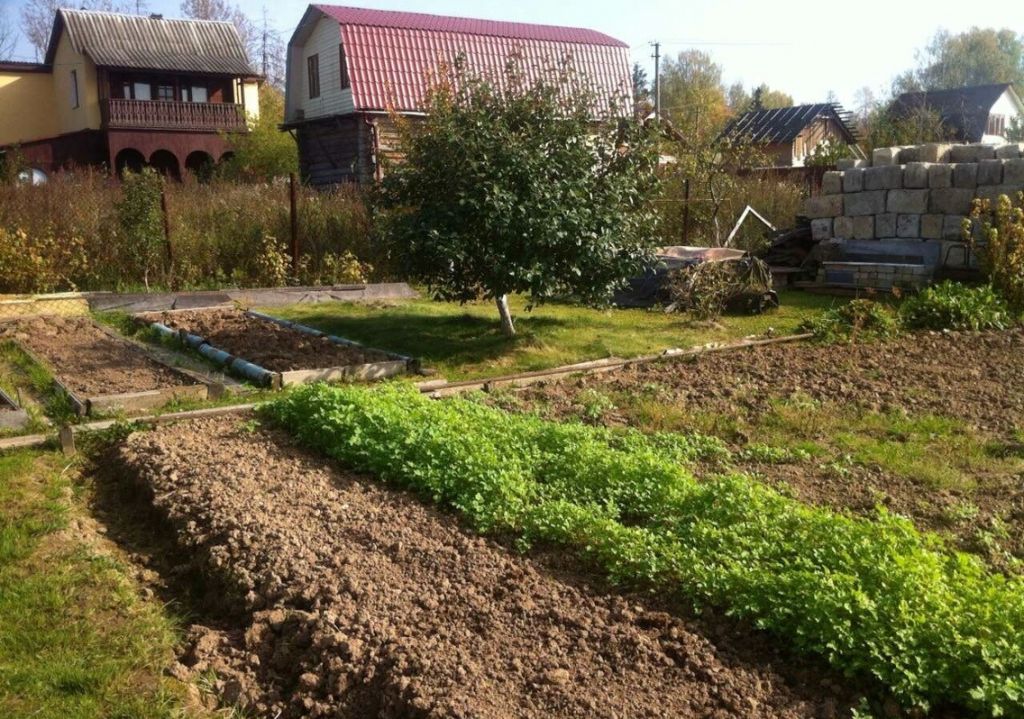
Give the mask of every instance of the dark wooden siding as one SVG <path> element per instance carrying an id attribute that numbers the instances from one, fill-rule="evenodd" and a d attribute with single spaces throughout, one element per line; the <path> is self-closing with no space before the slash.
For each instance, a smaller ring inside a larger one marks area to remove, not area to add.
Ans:
<path id="1" fill-rule="evenodd" d="M 356 182 L 364 184 L 373 180 L 375 170 L 372 145 L 371 128 L 362 115 L 351 115 L 308 122 L 295 129 L 299 153 L 300 171 L 304 181 L 316 186 Z"/>

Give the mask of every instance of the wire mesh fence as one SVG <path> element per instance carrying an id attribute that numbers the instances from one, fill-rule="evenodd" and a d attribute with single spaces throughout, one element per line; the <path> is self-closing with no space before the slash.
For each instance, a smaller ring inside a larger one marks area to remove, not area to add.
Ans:
<path id="1" fill-rule="evenodd" d="M 0 295 L 0 322 L 18 318 L 42 315 L 60 315 L 64 316 L 83 315 L 88 313 L 89 306 L 85 296 L 80 293 L 73 293 L 69 292 L 44 295 Z"/>

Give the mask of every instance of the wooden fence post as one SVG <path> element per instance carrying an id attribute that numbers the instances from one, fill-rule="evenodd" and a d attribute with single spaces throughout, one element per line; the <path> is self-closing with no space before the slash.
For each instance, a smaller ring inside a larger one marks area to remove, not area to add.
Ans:
<path id="1" fill-rule="evenodd" d="M 689 204 L 690 200 L 690 180 L 688 177 L 684 182 L 684 197 L 683 220 L 683 246 L 689 246 L 689 234 L 690 208 Z"/>
<path id="2" fill-rule="evenodd" d="M 297 278 L 299 270 L 299 248 L 298 227 L 297 204 L 297 180 L 296 175 L 293 171 L 289 176 L 290 200 L 290 221 L 291 243 L 292 267 L 293 275 Z"/>
<path id="3" fill-rule="evenodd" d="M 171 234 L 169 218 L 168 205 L 165 187 L 165 179 L 161 178 L 160 197 L 160 202 L 167 263 L 169 270 L 173 260 L 173 256 L 171 242 Z"/>

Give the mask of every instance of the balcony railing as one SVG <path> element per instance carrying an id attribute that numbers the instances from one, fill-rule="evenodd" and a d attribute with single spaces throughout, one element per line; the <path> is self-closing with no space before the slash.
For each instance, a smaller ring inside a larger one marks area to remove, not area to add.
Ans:
<path id="1" fill-rule="evenodd" d="M 101 102 L 103 125 L 108 128 L 154 129 L 201 131 L 240 131 L 246 129 L 245 115 L 242 105 L 227 103 L 199 103 L 121 99 L 108 99 Z"/>

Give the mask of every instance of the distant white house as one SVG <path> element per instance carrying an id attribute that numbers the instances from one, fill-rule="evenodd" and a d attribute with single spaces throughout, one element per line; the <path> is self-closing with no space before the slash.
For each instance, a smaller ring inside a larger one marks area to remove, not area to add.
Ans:
<path id="1" fill-rule="evenodd" d="M 895 114 L 906 116 L 923 109 L 937 112 L 944 124 L 955 133 L 954 139 L 964 142 L 1002 143 L 1007 141 L 1006 132 L 1015 122 L 1024 123 L 1024 104 L 1011 83 L 957 88 L 945 90 L 905 93 L 897 98 L 893 107 Z"/>

